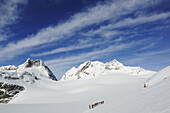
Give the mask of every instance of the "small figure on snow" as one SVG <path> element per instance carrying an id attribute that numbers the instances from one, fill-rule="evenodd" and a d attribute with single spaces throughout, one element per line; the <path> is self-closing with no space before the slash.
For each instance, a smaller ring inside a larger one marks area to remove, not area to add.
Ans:
<path id="1" fill-rule="evenodd" d="M 147 86 L 147 83 L 144 83 L 144 88 L 148 87 Z"/>

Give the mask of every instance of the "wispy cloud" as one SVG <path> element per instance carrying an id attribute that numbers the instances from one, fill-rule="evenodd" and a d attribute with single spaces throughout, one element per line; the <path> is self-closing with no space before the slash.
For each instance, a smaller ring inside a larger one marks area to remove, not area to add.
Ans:
<path id="1" fill-rule="evenodd" d="M 115 35 L 121 34 L 121 31 L 111 30 L 110 29 L 122 27 L 126 27 L 132 25 L 136 25 L 143 24 L 143 23 L 155 21 L 165 19 L 169 17 L 170 17 L 170 12 L 166 13 L 156 14 L 149 16 L 141 16 L 134 19 L 130 18 L 124 20 L 120 22 L 118 22 L 114 24 L 110 24 L 106 26 L 102 26 L 102 27 L 98 29 L 93 31 L 94 30 L 91 30 L 86 33 L 81 33 L 81 35 L 91 37 L 97 35 L 95 34 L 99 34 L 103 37 L 113 37 Z M 37 54 L 33 54 L 30 56 L 42 56 L 49 55 L 57 53 L 69 51 L 74 50 L 86 48 L 94 46 L 101 44 L 103 43 L 94 44 L 93 42 L 93 44 L 79 45 L 73 46 L 75 45 L 71 46 L 62 48 L 57 48 L 57 49 L 46 52 L 41 53 Z M 140 50 L 145 50 L 154 46 L 157 43 L 154 43 L 156 42 L 152 43 L 148 45 L 141 48 Z M 125 38 L 121 37 L 112 41 L 113 42 L 117 42 L 125 40 Z"/>
<path id="2" fill-rule="evenodd" d="M 149 49 L 156 45 L 156 43 L 154 42 L 150 44 L 145 46 L 140 49 L 141 51 L 144 50 Z"/>
<path id="3" fill-rule="evenodd" d="M 161 69 L 166 67 L 167 65 L 168 67 L 170 62 L 169 57 L 170 53 L 170 49 L 161 49 L 163 50 L 158 50 L 140 53 L 136 53 L 133 55 L 127 58 L 122 58 L 123 63 L 125 63 L 127 65 L 139 66 L 140 64 L 140 66 L 150 70 L 157 71 Z M 165 59 L 167 60 L 164 60 Z"/>
<path id="4" fill-rule="evenodd" d="M 4 35 L 0 34 L 0 41 L 8 40 L 6 39 L 8 38 Z"/>
<path id="5" fill-rule="evenodd" d="M 28 1 L 26 0 L 4 0 L 6 1 L 1 1 L 0 8 L 0 13 L 1 11 L 0 16 L 0 28 L 3 28 L 5 26 L 13 23 L 19 18 L 18 15 L 19 11 L 18 13 L 18 5 L 20 4 L 24 4 Z"/>
<path id="6" fill-rule="evenodd" d="M 58 53 L 70 51 L 75 50 L 83 49 L 97 46 L 103 44 L 107 43 L 109 41 L 99 42 L 94 42 L 94 40 L 92 44 L 92 42 L 88 42 L 81 44 L 83 43 L 75 44 L 77 45 L 73 45 L 66 47 L 59 48 L 49 51 L 35 54 L 31 54 L 31 56 L 44 56 Z"/>
<path id="7" fill-rule="evenodd" d="M 164 49 L 162 50 L 152 51 L 140 53 L 135 55 L 140 56 L 144 56 L 142 57 L 147 56 L 152 56 L 157 55 L 170 53 L 170 49 Z"/>
<path id="8" fill-rule="evenodd" d="M 31 56 L 36 57 L 44 56 L 49 55 L 56 54 L 58 53 L 71 51 L 76 50 L 84 49 L 98 46 L 103 46 L 107 44 L 108 45 L 115 43 L 121 43 L 121 42 L 129 39 L 131 38 L 118 37 L 120 38 L 117 38 L 113 40 L 109 40 L 105 39 L 103 42 L 103 40 L 97 41 L 96 39 L 86 40 L 81 39 L 79 44 L 73 45 L 66 47 L 57 48 L 53 50 L 48 51 L 34 54 L 31 54 Z M 146 40 L 148 40 L 147 38 Z"/>
<path id="9" fill-rule="evenodd" d="M 111 45 L 106 48 L 101 50 L 97 50 L 85 53 L 80 54 L 78 55 L 70 56 L 62 58 L 59 58 L 51 60 L 46 61 L 46 62 L 48 65 L 52 64 L 56 64 L 66 62 L 71 62 L 75 60 L 75 61 L 78 60 L 83 61 L 81 60 L 88 59 L 90 57 L 102 54 L 109 52 L 114 52 L 122 50 L 126 48 L 130 48 L 134 43 L 135 42 L 131 43 L 133 42 L 124 44 L 116 45 L 118 44 L 114 45 Z"/>
<path id="10" fill-rule="evenodd" d="M 139 15 L 138 17 L 134 18 L 125 18 L 125 19 L 115 23 L 110 23 L 112 24 L 102 26 L 96 30 L 91 30 L 86 33 L 83 33 L 87 35 L 87 36 L 91 36 L 99 34 L 99 35 L 103 36 L 103 34 L 109 32 L 107 31 L 112 32 L 112 30 L 114 34 L 119 34 L 121 31 L 114 32 L 116 31 L 114 30 L 113 29 L 126 27 L 139 25 L 142 24 L 150 22 L 159 21 L 157 20 L 162 20 L 166 19 L 170 17 L 170 12 L 166 12 L 166 13 L 155 14 L 147 16 L 145 15 Z"/>
<path id="11" fill-rule="evenodd" d="M 66 39 L 72 36 L 78 31 L 88 26 L 101 23 L 107 20 L 111 20 L 112 22 L 118 20 L 121 16 L 129 14 L 137 10 L 146 8 L 151 6 L 160 2 L 160 0 L 157 0 L 153 2 L 149 0 L 145 0 L 141 1 L 137 0 L 129 0 L 125 1 L 119 0 L 121 1 L 115 1 L 107 2 L 104 4 L 99 4 L 94 7 L 90 8 L 83 12 L 78 13 L 74 15 L 69 19 L 63 23 L 59 24 L 55 26 L 50 26 L 41 30 L 36 34 L 34 34 L 25 38 L 25 39 L 14 42 L 9 43 L 9 44 L 1 49 L 0 54 L 0 60 L 9 59 L 7 58 L 5 57 L 10 55 L 10 57 L 8 58 L 12 58 L 20 54 L 28 51 L 32 49 L 34 48 L 32 47 L 38 46 L 62 39 Z M 7 21 L 3 21 L 2 20 L 1 25 L 2 26 L 6 25 Z M 15 19 L 11 20 L 12 21 L 16 20 L 17 18 L 16 16 Z M 15 52 L 15 55 L 10 53 Z M 20 1 L 16 0 L 18 4 L 18 2 Z M 2 19 L 5 20 L 7 19 Z"/>
<path id="12" fill-rule="evenodd" d="M 146 23 L 160 20 L 166 19 L 170 17 L 170 12 L 165 13 L 155 14 L 149 16 L 145 16 L 141 15 L 143 16 L 139 16 L 136 18 L 128 18 L 124 19 L 124 20 L 112 25 L 106 27 L 109 28 L 113 28 L 111 29 L 115 28 L 126 27 L 133 25 L 137 25 Z"/>
<path id="13" fill-rule="evenodd" d="M 58 58 L 56 59 L 46 61 L 47 64 L 55 64 L 61 62 L 63 63 L 64 60 L 64 62 L 68 61 L 77 60 L 81 59 L 81 60 L 85 59 L 89 57 L 96 56 L 102 54 L 104 54 L 110 52 L 115 52 L 130 48 L 140 45 L 143 45 L 145 41 L 146 42 L 150 39 L 141 39 L 143 40 L 133 41 L 132 41 L 128 43 L 115 44 L 108 46 L 108 47 L 101 50 L 96 50 L 89 52 L 83 53 L 78 55 L 70 56 L 62 58 Z"/>
<path id="14" fill-rule="evenodd" d="M 6 33 L 7 29 L 6 26 L 9 25 L 10 25 L 16 22 L 19 17 L 18 5 L 25 4 L 27 3 L 27 0 L 3 0 L 5 1 L 1 1 L 0 4 L 0 41 L 2 41 L 6 40 L 8 36 L 7 36 L 8 34 Z"/>

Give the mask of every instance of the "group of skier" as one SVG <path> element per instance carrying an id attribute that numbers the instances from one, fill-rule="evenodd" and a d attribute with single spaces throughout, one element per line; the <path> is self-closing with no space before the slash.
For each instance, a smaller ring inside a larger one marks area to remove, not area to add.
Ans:
<path id="1" fill-rule="evenodd" d="M 97 102 L 93 104 L 89 105 L 89 109 L 92 109 L 100 104 L 104 104 L 104 101 L 99 101 L 101 102 Z"/>

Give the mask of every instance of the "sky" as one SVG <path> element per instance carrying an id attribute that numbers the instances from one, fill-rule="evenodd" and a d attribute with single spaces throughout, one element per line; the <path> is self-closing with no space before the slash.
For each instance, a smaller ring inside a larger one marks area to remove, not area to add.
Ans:
<path id="1" fill-rule="evenodd" d="M 43 60 L 47 66 L 51 69 L 59 80 L 65 72 L 74 66 L 75 67 L 79 66 L 82 63 L 89 60 L 94 61 L 108 62 L 114 59 L 116 59 L 125 65 L 130 66 L 139 66 L 147 70 L 158 71 L 163 68 L 170 65 L 170 6 L 169 8 L 170 0 L 0 0 L 0 66 L 11 65 L 15 65 L 17 66 L 25 62 L 28 57 L 34 60 L 39 59 Z"/>

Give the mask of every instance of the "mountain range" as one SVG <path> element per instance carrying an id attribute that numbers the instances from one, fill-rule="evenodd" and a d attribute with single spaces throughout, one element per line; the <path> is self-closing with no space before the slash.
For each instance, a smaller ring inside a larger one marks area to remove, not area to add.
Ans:
<path id="1" fill-rule="evenodd" d="M 60 113 L 66 113 L 70 112 L 79 113 L 85 112 L 90 113 L 104 113 L 108 112 L 125 113 L 129 112 L 140 113 L 156 112 L 161 113 L 169 113 L 170 105 L 170 90 L 169 86 L 170 80 L 170 68 L 169 66 L 157 72 L 147 70 L 140 67 L 136 67 L 126 66 L 116 60 L 104 63 L 97 61 L 87 61 L 82 64 L 76 68 L 74 67 L 67 71 L 59 81 L 56 77 L 52 72 L 45 64 L 42 60 L 33 60 L 29 58 L 26 62 L 22 64 L 17 67 L 13 65 L 5 66 L 0 66 L 0 103 L 8 103 L 8 106 L 0 105 L 1 112 L 6 113 L 22 113 L 24 110 L 24 113 L 46 113 L 47 111 L 51 113 L 56 113 L 56 109 Z M 89 106 L 93 106 L 93 109 L 89 109 Z"/>
<path id="2" fill-rule="evenodd" d="M 147 73 L 152 73 L 151 71 L 143 69 L 144 68 L 139 67 L 135 67 L 125 66 L 121 63 L 119 62 L 115 59 L 112 61 L 104 63 L 97 61 L 92 62 L 90 61 L 85 62 L 82 64 L 77 68 L 74 67 L 67 71 L 63 76 L 61 80 L 78 79 L 86 78 L 91 77 L 99 76 L 108 71 L 112 71 L 121 72 L 134 75 L 146 74 Z"/>

